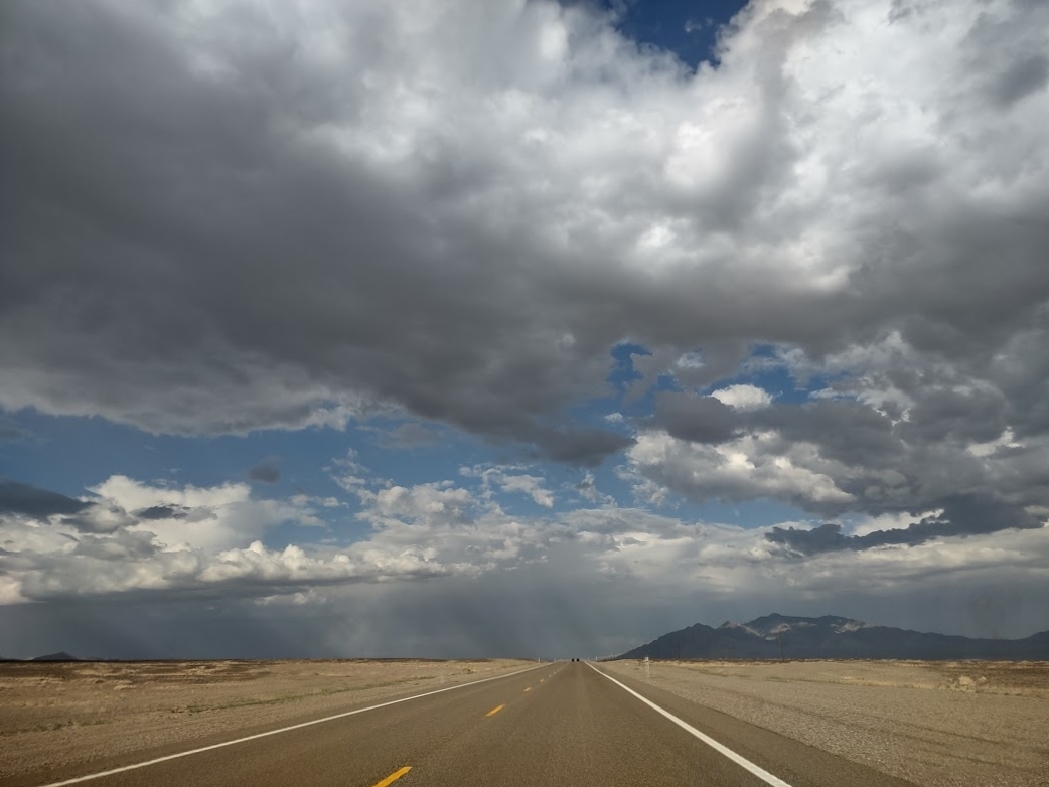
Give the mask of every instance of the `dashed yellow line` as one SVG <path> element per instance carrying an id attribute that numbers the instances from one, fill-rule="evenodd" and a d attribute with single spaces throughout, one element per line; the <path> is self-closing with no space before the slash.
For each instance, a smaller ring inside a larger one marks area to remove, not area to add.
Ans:
<path id="1" fill-rule="evenodd" d="M 532 689 L 531 685 L 523 690 L 523 692 L 528 692 L 532 690 Z"/>
<path id="2" fill-rule="evenodd" d="M 499 704 L 485 715 L 486 718 L 494 715 L 501 711 L 505 706 L 505 704 Z M 375 787 L 379 787 L 378 785 Z"/>
<path id="3" fill-rule="evenodd" d="M 411 770 L 411 766 L 405 766 L 374 785 L 374 787 L 387 787 L 400 778 L 405 775 Z"/>

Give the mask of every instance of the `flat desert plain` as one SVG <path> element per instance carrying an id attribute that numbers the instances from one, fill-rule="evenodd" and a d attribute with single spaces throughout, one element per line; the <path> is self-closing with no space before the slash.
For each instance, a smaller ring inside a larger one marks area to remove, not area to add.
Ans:
<path id="1" fill-rule="evenodd" d="M 612 674 L 624 675 L 696 701 L 737 718 L 926 787 L 1049 787 L 1049 662 L 792 661 L 784 662 L 732 661 L 672 661 L 651 663 L 649 679 L 639 660 L 622 660 L 602 665 Z"/>
<path id="2" fill-rule="evenodd" d="M 85 773 L 92 770 L 91 763 L 110 757 L 185 744 L 185 749 L 214 742 L 240 730 L 247 734 L 281 722 L 293 723 L 336 713 L 357 705 L 511 672 L 536 663 L 513 660 L 494 659 L 469 661 L 396 660 L 139 662 L 0 662 L 0 783 L 29 772 L 83 764 Z"/>

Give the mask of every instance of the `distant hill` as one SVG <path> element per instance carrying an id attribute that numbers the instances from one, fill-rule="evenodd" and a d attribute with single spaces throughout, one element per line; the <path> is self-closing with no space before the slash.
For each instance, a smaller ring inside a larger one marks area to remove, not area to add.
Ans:
<path id="1" fill-rule="evenodd" d="M 57 652 L 55 653 L 47 654 L 35 657 L 30 660 L 35 661 L 79 661 L 80 659 L 66 652 Z"/>
<path id="2" fill-rule="evenodd" d="M 1049 660 L 1049 630 L 1023 639 L 982 639 L 922 632 L 869 624 L 839 616 L 803 617 L 770 614 L 745 623 L 727 622 L 716 628 L 700 624 L 666 634 L 649 643 L 622 654 L 619 658 L 641 658 L 645 656 L 656 659 L 685 658 L 849 658 L 938 660 L 942 659 Z"/>

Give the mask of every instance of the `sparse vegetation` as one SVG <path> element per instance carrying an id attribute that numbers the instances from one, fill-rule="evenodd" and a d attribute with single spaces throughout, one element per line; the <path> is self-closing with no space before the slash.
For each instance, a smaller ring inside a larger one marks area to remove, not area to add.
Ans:
<path id="1" fill-rule="evenodd" d="M 381 660 L 355 660 L 87 662 L 0 662 L 0 690 L 3 694 L 4 712 L 0 714 L 0 780 L 40 769 L 93 761 L 108 756 L 255 727 L 278 721 L 309 718 L 395 695 L 520 668 L 523 663 L 509 660 L 454 661 L 397 659 Z"/>

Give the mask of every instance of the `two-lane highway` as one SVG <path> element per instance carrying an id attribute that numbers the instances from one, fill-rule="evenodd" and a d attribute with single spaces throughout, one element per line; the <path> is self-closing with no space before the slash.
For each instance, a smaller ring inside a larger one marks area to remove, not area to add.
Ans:
<path id="1" fill-rule="evenodd" d="M 252 785 L 297 785 L 355 787 L 458 787 L 462 785 L 632 785 L 677 784 L 741 787 L 904 787 L 907 783 L 745 723 L 635 681 L 613 679 L 587 663 L 550 664 L 507 676 L 347 711 L 346 715 L 253 737 L 139 766 L 147 757 L 111 774 L 62 775 L 66 781 L 100 787 L 162 787 Z M 26 784 L 59 783 L 52 778 L 39 778 Z"/>

